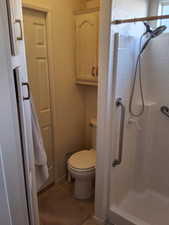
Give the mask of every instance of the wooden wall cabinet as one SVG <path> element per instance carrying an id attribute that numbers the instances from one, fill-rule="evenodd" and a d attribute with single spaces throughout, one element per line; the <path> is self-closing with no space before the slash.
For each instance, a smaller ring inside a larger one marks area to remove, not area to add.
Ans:
<path id="1" fill-rule="evenodd" d="M 77 12 L 75 12 L 76 16 L 75 17 L 76 23 L 75 21 L 76 31 L 76 82 L 77 84 L 90 85 L 97 85 L 98 77 L 98 47 L 99 25 L 99 8 L 94 8 L 96 9 L 91 9 L 81 10 Z"/>

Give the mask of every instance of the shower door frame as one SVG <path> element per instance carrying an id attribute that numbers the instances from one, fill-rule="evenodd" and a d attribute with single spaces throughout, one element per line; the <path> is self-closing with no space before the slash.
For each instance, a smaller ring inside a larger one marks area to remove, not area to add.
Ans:
<path id="1" fill-rule="evenodd" d="M 98 124 L 97 143 L 96 176 L 95 204 L 95 218 L 101 222 L 105 222 L 109 220 L 108 212 L 109 212 L 110 181 L 110 175 L 112 167 L 113 157 L 113 144 L 112 146 L 113 125 L 116 103 L 115 97 L 116 83 L 116 74 L 114 73 L 115 67 L 115 63 L 113 63 L 114 55 L 114 40 L 111 39 L 111 32 L 112 8 L 114 0 L 101 0 L 100 15 L 99 53 L 99 69 L 98 92 Z"/>

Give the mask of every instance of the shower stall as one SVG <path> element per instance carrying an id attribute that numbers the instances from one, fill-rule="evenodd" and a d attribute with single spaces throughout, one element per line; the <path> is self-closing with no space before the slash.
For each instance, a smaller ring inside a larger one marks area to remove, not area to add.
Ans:
<path id="1" fill-rule="evenodd" d="M 165 32 L 161 33 L 158 37 L 152 39 L 142 55 L 140 60 L 141 66 L 140 68 L 142 76 L 142 86 L 144 98 L 144 112 L 138 116 L 134 116 L 130 111 L 130 99 L 134 77 L 140 46 L 140 38 L 145 30 L 144 24 L 141 22 L 133 24 L 119 25 L 112 25 L 111 39 L 113 54 L 113 69 L 112 74 L 116 81 L 114 86 L 115 90 L 115 102 L 113 124 L 113 142 L 112 146 L 113 150 L 113 162 L 111 170 L 110 185 L 109 212 L 109 218 L 112 223 L 116 225 L 169 225 L 169 33 Z M 136 113 L 142 109 L 142 97 L 141 99 L 139 76 L 136 76 L 135 89 L 133 100 L 133 107 Z"/>

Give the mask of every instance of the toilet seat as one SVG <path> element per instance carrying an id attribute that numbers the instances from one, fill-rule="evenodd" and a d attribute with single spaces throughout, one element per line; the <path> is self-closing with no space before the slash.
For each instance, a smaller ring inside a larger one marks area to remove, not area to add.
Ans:
<path id="1" fill-rule="evenodd" d="M 69 165 L 68 164 L 68 168 L 73 171 L 79 173 L 86 173 L 95 171 L 95 167 L 94 167 L 87 169 L 80 169 L 72 167 Z"/>
<path id="2" fill-rule="evenodd" d="M 73 170 L 78 172 L 89 172 L 95 170 L 96 164 L 96 150 L 92 149 L 90 150 L 83 150 L 76 153 L 71 156 L 68 161 L 68 167 Z"/>

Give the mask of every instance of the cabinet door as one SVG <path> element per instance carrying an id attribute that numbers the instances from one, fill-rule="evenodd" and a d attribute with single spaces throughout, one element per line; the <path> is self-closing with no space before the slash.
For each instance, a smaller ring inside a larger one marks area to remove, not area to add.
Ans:
<path id="1" fill-rule="evenodd" d="M 80 81 L 86 81 L 95 82 L 97 81 L 98 67 L 98 19 L 99 15 L 97 11 L 93 13 L 89 13 L 85 14 L 77 15 L 76 20 L 76 66 L 77 80 Z"/>

